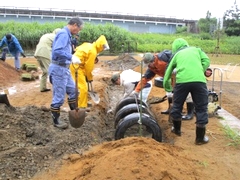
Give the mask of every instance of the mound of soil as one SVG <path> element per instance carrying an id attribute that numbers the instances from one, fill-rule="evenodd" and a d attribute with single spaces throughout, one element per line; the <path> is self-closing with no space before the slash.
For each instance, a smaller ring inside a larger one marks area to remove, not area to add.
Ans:
<path id="1" fill-rule="evenodd" d="M 56 180 L 66 174 L 70 175 L 64 180 L 70 180 L 77 179 L 75 180 L 86 179 L 97 180 L 110 179 L 114 180 L 127 179 L 140 179 L 144 180 L 163 179 L 185 179 L 187 174 L 188 179 L 196 179 L 200 178 L 200 175 L 198 162 L 191 159 L 183 152 L 183 149 L 164 143 L 159 143 L 150 138 L 137 137 L 129 137 L 117 141 L 105 142 L 100 145 L 95 146 L 82 155 L 77 154 L 73 154 L 65 158 L 61 163 L 65 164 L 58 169 L 51 169 L 51 171 L 47 173 L 41 173 L 33 179 L 35 180 L 42 179 L 47 179 Z M 73 170 L 72 164 L 76 167 Z"/>
<path id="2" fill-rule="evenodd" d="M 120 71 L 129 69 L 133 69 L 138 66 L 139 66 L 140 62 L 132 56 L 128 54 L 123 54 L 121 55 L 116 58 L 111 60 L 105 61 L 105 65 L 107 65 L 109 70 L 116 71 Z"/>
<path id="3" fill-rule="evenodd" d="M 0 61 L 0 83 L 1 87 L 5 86 L 10 85 L 15 82 L 19 80 L 20 78 L 21 73 L 15 70 L 15 68 L 7 63 L 1 60 Z"/>

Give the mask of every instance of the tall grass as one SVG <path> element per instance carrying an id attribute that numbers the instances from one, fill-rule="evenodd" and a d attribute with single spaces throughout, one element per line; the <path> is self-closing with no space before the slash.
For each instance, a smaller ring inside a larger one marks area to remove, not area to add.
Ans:
<path id="1" fill-rule="evenodd" d="M 143 33 L 136 33 L 130 32 L 122 28 L 112 24 L 111 23 L 94 25 L 96 24 L 85 23 L 85 27 L 80 33 L 80 37 L 79 44 L 86 42 L 92 42 L 96 40 L 101 34 L 105 35 L 109 43 L 111 52 L 116 52 L 118 53 L 123 51 L 126 52 L 159 52 L 165 49 L 171 49 L 171 45 L 175 38 L 183 38 L 187 40 L 190 46 L 196 46 L 202 48 L 206 53 L 210 54 L 214 54 L 216 46 L 218 46 L 216 39 L 203 39 L 200 34 L 165 34 Z M 37 22 L 27 23 L 23 23 L 12 21 L 8 21 L 10 22 L 0 23 L 0 37 L 2 37 L 7 33 L 13 33 L 19 40 L 21 44 L 25 50 L 27 49 L 31 50 L 35 48 L 41 36 L 46 33 L 52 32 L 54 29 L 59 28 L 66 26 L 66 22 L 57 22 L 41 24 Z M 219 49 L 222 54 L 233 54 L 237 55 L 240 54 L 240 37 L 232 37 L 222 36 L 219 42 Z M 222 61 L 220 55 L 218 60 Z"/>

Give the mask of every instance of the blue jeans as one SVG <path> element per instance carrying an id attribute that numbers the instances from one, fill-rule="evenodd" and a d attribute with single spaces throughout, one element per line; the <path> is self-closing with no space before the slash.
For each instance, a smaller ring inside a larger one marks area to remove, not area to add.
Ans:
<path id="1" fill-rule="evenodd" d="M 76 97 L 75 84 L 70 73 L 70 71 L 68 68 L 53 64 L 50 64 L 49 68 L 50 82 L 52 83 L 53 89 L 53 96 L 52 100 L 51 107 L 55 108 L 59 108 L 63 105 L 66 93 L 68 95 L 68 99 L 75 99 Z"/>

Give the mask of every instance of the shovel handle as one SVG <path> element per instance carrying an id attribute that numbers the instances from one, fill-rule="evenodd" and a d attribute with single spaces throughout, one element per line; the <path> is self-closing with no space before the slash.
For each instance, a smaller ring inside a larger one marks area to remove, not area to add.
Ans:
<path id="1" fill-rule="evenodd" d="M 75 96 L 76 104 L 75 102 L 76 108 L 77 112 L 78 110 L 78 70 L 80 67 L 79 63 L 77 68 L 76 66 L 75 68 L 75 66 L 72 62 L 72 65 L 75 70 Z"/>
<path id="2" fill-rule="evenodd" d="M 89 92 L 93 92 L 92 82 L 88 82 L 87 85 L 88 83 L 88 90 Z"/>

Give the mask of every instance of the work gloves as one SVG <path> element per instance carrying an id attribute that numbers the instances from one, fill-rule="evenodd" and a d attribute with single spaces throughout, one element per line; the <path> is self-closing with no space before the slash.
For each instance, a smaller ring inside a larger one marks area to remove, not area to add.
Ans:
<path id="1" fill-rule="evenodd" d="M 204 74 L 206 77 L 210 77 L 212 74 L 212 69 L 211 68 L 207 68 L 207 69 L 204 73 Z"/>
<path id="2" fill-rule="evenodd" d="M 81 61 L 77 56 L 73 55 L 72 54 L 72 59 L 71 59 L 73 64 L 80 64 L 81 62 Z"/>
<path id="3" fill-rule="evenodd" d="M 139 92 L 134 91 L 128 96 L 131 97 L 138 98 L 139 96 Z"/>
<path id="4" fill-rule="evenodd" d="M 168 98 L 172 98 L 173 97 L 173 93 L 171 92 L 166 92 L 166 95 Z"/>
<path id="5" fill-rule="evenodd" d="M 93 80 L 88 80 L 88 79 L 85 75 L 86 82 L 88 83 L 92 83 Z"/>

